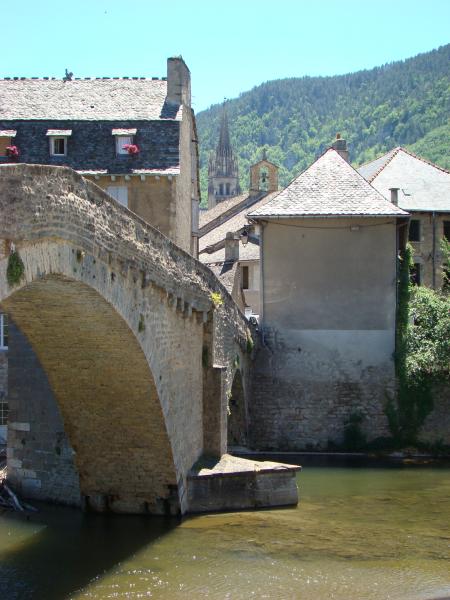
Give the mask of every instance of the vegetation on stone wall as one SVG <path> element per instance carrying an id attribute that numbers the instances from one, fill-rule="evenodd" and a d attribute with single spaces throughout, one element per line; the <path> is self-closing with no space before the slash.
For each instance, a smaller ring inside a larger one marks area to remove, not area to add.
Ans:
<path id="1" fill-rule="evenodd" d="M 22 278 L 24 273 L 24 264 L 18 252 L 15 250 L 10 253 L 8 260 L 7 271 L 7 279 L 9 286 L 13 286 L 18 284 Z"/>
<path id="2" fill-rule="evenodd" d="M 433 407 L 433 387 L 439 380 L 450 380 L 450 295 L 424 287 L 413 286 L 410 281 L 410 269 L 412 265 L 412 249 L 408 246 L 403 254 L 399 274 L 399 298 L 397 319 L 396 369 L 398 384 L 397 398 L 388 400 L 386 412 L 393 437 L 400 445 L 417 444 L 421 426 Z"/>
<path id="3" fill-rule="evenodd" d="M 231 140 L 239 162 L 241 187 L 247 190 L 249 166 L 261 158 L 262 147 L 267 147 L 267 158 L 280 166 L 280 183 L 283 187 L 310 164 L 330 145 L 338 132 L 348 139 L 351 163 L 359 165 L 397 146 L 402 145 L 443 167 L 450 168 L 450 70 L 450 44 L 433 51 L 422 54 L 410 59 L 355 73 L 331 77 L 314 77 L 292 78 L 267 82 L 227 102 Z M 208 155 L 217 145 L 222 105 L 215 105 L 197 115 L 200 151 L 202 200 L 206 201 Z"/>

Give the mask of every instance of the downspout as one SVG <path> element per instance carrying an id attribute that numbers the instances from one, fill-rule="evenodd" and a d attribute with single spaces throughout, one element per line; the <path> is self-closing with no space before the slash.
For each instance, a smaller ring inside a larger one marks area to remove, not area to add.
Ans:
<path id="1" fill-rule="evenodd" d="M 434 210 L 432 213 L 432 233 L 433 231 L 432 240 L 432 270 L 433 268 L 432 275 L 432 285 L 433 289 L 436 289 L 436 275 L 435 271 L 436 257 L 436 214 Z"/>

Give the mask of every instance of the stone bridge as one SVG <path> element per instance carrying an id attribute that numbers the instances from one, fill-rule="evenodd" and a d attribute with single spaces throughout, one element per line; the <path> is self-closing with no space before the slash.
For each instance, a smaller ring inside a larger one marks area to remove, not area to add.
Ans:
<path id="1" fill-rule="evenodd" d="M 130 211 L 114 201 L 98 187 L 67 168 L 21 164 L 0 166 L 0 310 L 9 314 L 20 336 L 29 344 L 46 379 L 51 400 L 23 403 L 11 389 L 8 452 L 8 478 L 28 497 L 62 501 L 115 512 L 184 513 L 191 509 L 187 489 L 190 469 L 203 456 L 220 457 L 227 450 L 227 408 L 234 389 L 241 395 L 233 400 L 237 415 L 244 415 L 253 340 L 246 319 L 212 272 Z M 27 384 L 27 375 L 20 372 L 20 355 L 11 369 L 15 379 Z M 47 420 L 48 403 L 53 401 L 57 415 Z M 233 428 L 245 428 L 245 418 Z M 11 360 L 14 355 L 14 339 L 11 340 Z"/>

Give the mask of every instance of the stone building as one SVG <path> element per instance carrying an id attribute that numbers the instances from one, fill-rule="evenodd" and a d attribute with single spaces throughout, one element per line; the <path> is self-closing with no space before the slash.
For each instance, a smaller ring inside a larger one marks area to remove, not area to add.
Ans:
<path id="1" fill-rule="evenodd" d="M 414 250 L 414 271 L 413 276 L 416 283 L 437 289 L 441 288 L 443 282 L 442 277 L 443 259 L 440 247 L 441 238 L 445 237 L 450 241 L 450 172 L 413 154 L 403 148 L 399 147 L 364 165 L 357 169 L 371 184 L 388 199 L 393 192 L 399 207 L 411 213 L 409 229 L 409 238 Z"/>
<path id="2" fill-rule="evenodd" d="M 28 163 L 70 167 L 109 193 L 113 198 L 159 230 L 189 254 L 198 256 L 198 218 L 199 192 L 197 136 L 195 118 L 191 105 L 191 83 L 189 70 L 181 57 L 167 59 L 167 77 L 146 79 L 137 77 L 82 79 L 69 76 L 59 80 L 52 78 L 7 78 L 0 81 L 0 164 L 15 163 Z M 7 315 L 0 315 L 0 438 L 5 436 L 8 411 L 7 395 L 8 343 L 6 332 Z M 26 347 L 26 339 L 12 325 L 10 338 L 15 338 L 22 354 L 22 369 L 33 374 L 36 389 L 40 380 L 31 348 Z"/>
<path id="3" fill-rule="evenodd" d="M 395 388 L 394 364 L 396 299 L 396 259 L 399 242 L 397 232 L 401 224 L 406 225 L 409 214 L 387 200 L 350 166 L 337 150 L 330 148 L 284 190 L 263 205 L 249 210 L 249 219 L 260 227 L 261 258 L 260 317 L 263 345 L 256 362 L 250 418 L 250 429 L 255 447 L 267 449 L 320 449 L 342 441 L 345 424 L 354 412 L 361 413 L 364 429 L 369 440 L 387 434 L 387 420 L 383 410 L 387 393 Z"/>
<path id="4" fill-rule="evenodd" d="M 164 233 L 183 249 L 195 256 L 197 252 L 198 207 L 199 199 L 197 138 L 195 119 L 191 104 L 191 88 L 190 73 L 182 57 L 167 60 L 167 77 L 149 79 L 136 77 L 120 78 L 71 78 L 71 74 L 60 80 L 52 78 L 8 78 L 0 81 L 0 162 L 17 162 L 69 166 L 104 189 L 114 198 Z"/>
<path id="5" fill-rule="evenodd" d="M 239 195 L 241 191 L 239 183 L 239 177 L 238 164 L 232 149 L 229 136 L 228 121 L 225 105 L 224 103 L 221 121 L 219 139 L 215 154 L 210 155 L 208 174 L 208 208 L 212 208 L 218 204 L 229 198 Z"/>
<path id="6" fill-rule="evenodd" d="M 257 208 L 264 205 L 278 193 L 278 167 L 267 159 L 263 150 L 263 158 L 250 168 L 250 189 L 248 193 L 225 199 L 212 208 L 200 214 L 199 241 L 199 259 L 213 270 L 248 316 L 259 314 L 260 279 L 259 264 L 259 227 L 249 224 L 246 215 L 250 209 Z"/>

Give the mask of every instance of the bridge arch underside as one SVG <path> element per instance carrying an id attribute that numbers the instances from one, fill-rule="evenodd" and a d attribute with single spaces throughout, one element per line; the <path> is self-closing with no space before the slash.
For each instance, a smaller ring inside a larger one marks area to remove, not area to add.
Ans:
<path id="1" fill-rule="evenodd" d="M 2 301 L 2 308 L 8 312 L 21 331 L 26 335 L 46 374 L 63 421 L 68 441 L 74 452 L 74 463 L 78 473 L 81 497 L 88 508 L 135 513 L 176 513 L 180 509 L 172 451 L 157 391 L 149 365 L 136 337 L 114 307 L 92 288 L 80 282 L 56 276 L 51 276 L 32 282 Z M 32 470 L 35 465 L 27 464 L 27 469 Z"/>

